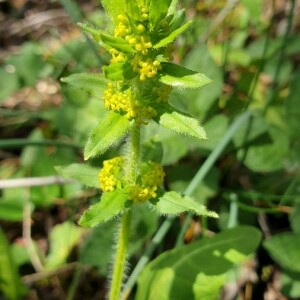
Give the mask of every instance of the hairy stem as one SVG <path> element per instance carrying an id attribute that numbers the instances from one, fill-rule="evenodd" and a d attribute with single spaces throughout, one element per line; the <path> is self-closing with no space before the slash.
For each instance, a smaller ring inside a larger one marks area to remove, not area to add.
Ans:
<path id="1" fill-rule="evenodd" d="M 109 297 L 110 300 L 120 300 L 120 298 L 123 276 L 126 263 L 126 259 L 129 237 L 132 214 L 132 210 L 127 210 L 122 216 L 120 229 L 116 248 L 117 250 L 116 256 L 113 269 L 113 273 L 111 287 Z M 138 172 L 139 161 L 140 151 L 140 125 L 135 123 L 134 123 L 131 130 L 130 134 L 130 138 L 128 142 L 129 146 L 127 158 L 128 163 L 127 172 L 126 176 L 128 183 L 134 183 L 136 179 Z"/>
<path id="2" fill-rule="evenodd" d="M 128 154 L 128 159 L 127 179 L 128 183 L 134 183 L 136 179 L 138 171 L 140 155 L 140 125 L 135 123 L 134 123 L 131 129 L 130 134 Z"/>
<path id="3" fill-rule="evenodd" d="M 132 213 L 130 209 L 123 214 L 121 221 L 121 223 L 117 245 L 117 251 L 114 264 L 113 270 L 113 274 L 109 297 L 109 300 L 120 300 L 120 296 L 122 284 L 123 275 L 126 263 L 126 257 L 128 245 L 130 226 Z"/>

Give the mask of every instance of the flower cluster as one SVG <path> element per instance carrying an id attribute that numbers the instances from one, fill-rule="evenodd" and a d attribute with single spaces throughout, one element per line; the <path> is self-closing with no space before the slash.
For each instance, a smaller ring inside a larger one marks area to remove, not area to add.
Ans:
<path id="1" fill-rule="evenodd" d="M 130 120 L 134 120 L 138 123 L 143 124 L 147 124 L 150 119 L 154 118 L 157 114 L 157 109 L 159 104 L 167 101 L 172 88 L 159 82 L 157 75 L 162 68 L 161 62 L 172 57 L 173 46 L 171 45 L 157 49 L 153 46 L 155 39 L 151 34 L 149 16 L 149 12 L 148 7 L 140 6 L 139 19 L 129 19 L 128 15 L 124 14 L 118 15 L 115 21 L 115 26 L 113 36 L 115 38 L 122 39 L 133 51 L 126 51 L 121 47 L 114 48 L 114 45 L 109 46 L 109 52 L 111 55 L 110 64 L 125 64 L 129 65 L 134 75 L 130 78 L 115 81 L 108 84 L 103 96 L 104 103 L 106 108 L 126 116 Z M 133 84 L 140 87 L 135 89 L 127 88 Z M 151 91 L 153 86 L 155 86 L 155 90 Z M 164 28 L 164 33 L 169 28 Z M 165 26 L 169 26 L 166 22 Z M 152 94 L 152 98 L 148 96 Z"/>
<path id="2" fill-rule="evenodd" d="M 123 114 L 130 120 L 135 119 L 137 123 L 144 123 L 151 118 L 156 115 L 155 109 L 149 106 L 142 105 L 141 103 L 134 98 L 134 94 L 130 88 L 124 91 L 121 91 L 110 82 L 104 92 L 103 96 L 104 100 L 104 104 L 107 109 L 112 110 L 118 113 Z"/>
<path id="3" fill-rule="evenodd" d="M 122 167 L 124 162 L 124 158 L 122 157 L 115 157 L 115 158 L 108 160 L 104 161 L 103 163 L 103 167 L 99 173 L 98 177 L 99 181 L 100 187 L 104 192 L 110 192 L 115 190 L 117 186 L 117 185 L 120 181 L 119 177 L 122 170 Z"/>
<path id="4" fill-rule="evenodd" d="M 140 58 L 136 57 L 131 63 L 133 70 L 134 71 L 140 74 L 139 78 L 142 82 L 143 81 L 148 78 L 154 77 L 157 73 L 157 71 L 161 69 L 160 63 L 158 60 L 154 60 L 154 61 L 149 58 L 146 59 L 146 61 L 142 61 Z"/>
<path id="5" fill-rule="evenodd" d="M 162 185 L 164 178 L 165 174 L 161 166 L 157 163 L 150 161 L 141 165 L 140 174 L 136 183 L 128 186 L 128 184 L 125 180 L 124 171 L 125 173 L 125 159 L 122 157 L 116 157 L 109 160 L 104 161 L 103 167 L 99 173 L 99 180 L 100 188 L 105 192 L 111 192 L 117 189 L 123 189 L 129 186 L 129 196 L 131 200 L 137 203 L 143 203 L 149 200 L 157 197 L 157 191 L 158 187 Z"/>

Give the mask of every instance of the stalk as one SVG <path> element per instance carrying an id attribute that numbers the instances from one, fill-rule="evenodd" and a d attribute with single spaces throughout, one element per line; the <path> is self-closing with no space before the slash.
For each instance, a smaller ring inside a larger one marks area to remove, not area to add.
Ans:
<path id="1" fill-rule="evenodd" d="M 129 234 L 132 214 L 132 210 L 127 210 L 122 216 L 120 229 L 117 243 L 116 247 L 117 251 L 116 255 L 113 269 L 113 273 L 110 291 L 109 296 L 109 300 L 120 300 L 120 296 L 121 292 L 122 282 L 126 261 L 127 250 L 128 248 Z"/>
<path id="2" fill-rule="evenodd" d="M 120 228 L 116 247 L 117 251 L 113 268 L 113 272 L 111 286 L 109 296 L 109 300 L 120 300 L 123 277 L 124 272 L 126 265 L 126 260 L 128 245 L 132 215 L 132 210 L 127 210 L 123 215 L 121 219 L 121 224 Z M 134 122 L 130 133 L 130 137 L 128 142 L 129 146 L 127 158 L 128 158 L 128 166 L 126 175 L 128 183 L 134 183 L 137 176 L 139 163 L 140 149 L 140 125 L 135 123 Z"/>

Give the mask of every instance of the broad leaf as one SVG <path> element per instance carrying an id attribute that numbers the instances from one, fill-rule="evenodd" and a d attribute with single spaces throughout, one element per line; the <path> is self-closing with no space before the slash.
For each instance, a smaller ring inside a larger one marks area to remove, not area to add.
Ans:
<path id="1" fill-rule="evenodd" d="M 95 156 L 103 154 L 106 150 L 123 137 L 125 136 L 130 126 L 130 123 L 126 117 L 113 112 L 108 112 L 103 118 L 100 122 L 93 130 L 86 145 L 84 152 L 84 156 L 85 160 Z"/>
<path id="2" fill-rule="evenodd" d="M 101 3 L 106 11 L 112 18 L 115 23 L 117 20 L 117 16 L 120 14 L 124 14 L 124 13 L 126 10 L 126 0 L 113 0 L 115 1 L 107 0 L 101 0 Z"/>
<path id="3" fill-rule="evenodd" d="M 132 66 L 128 63 L 113 63 L 108 66 L 103 67 L 103 70 L 106 78 L 113 81 L 117 81 L 126 79 L 130 79 L 134 78 L 137 74 L 133 71 Z"/>
<path id="4" fill-rule="evenodd" d="M 190 70 L 178 65 L 166 62 L 161 62 L 162 69 L 160 72 L 160 81 L 165 84 L 170 85 L 174 87 L 185 88 L 199 88 L 211 82 L 211 81 L 206 75 Z"/>
<path id="5" fill-rule="evenodd" d="M 189 117 L 183 115 L 176 112 L 172 112 L 174 113 L 166 113 L 161 116 L 159 122 L 161 125 L 175 132 L 180 134 L 184 134 L 195 137 L 199 139 L 207 139 L 206 134 L 204 129 L 199 123 L 196 119 Z"/>
<path id="6" fill-rule="evenodd" d="M 294 233 L 288 232 L 286 233 L 278 234 L 264 241 L 263 245 L 268 251 L 273 259 L 281 266 L 289 271 L 300 272 L 300 233 Z"/>
<path id="7" fill-rule="evenodd" d="M 287 159 L 288 159 L 290 148 L 290 141 L 286 131 L 274 126 L 270 126 L 268 132 L 267 138 L 264 138 L 263 143 L 260 142 L 256 144 L 252 141 L 246 152 L 246 156 L 244 158 L 245 151 L 242 149 L 238 151 L 238 158 L 243 160 L 243 163 L 251 170 L 255 172 L 272 172 L 281 170 L 285 165 Z M 269 138 L 272 141 L 268 142 Z"/>
<path id="8" fill-rule="evenodd" d="M 92 187 L 99 188 L 98 177 L 99 170 L 86 164 L 72 164 L 68 166 L 56 166 L 55 168 L 58 173 L 62 176 L 66 178 L 74 179 L 87 186 Z"/>
<path id="9" fill-rule="evenodd" d="M 66 263 L 67 258 L 71 252 L 73 247 L 78 243 L 80 239 L 83 232 L 83 229 L 77 226 L 72 223 L 67 221 L 61 224 L 55 225 L 52 229 L 49 236 L 50 240 L 50 250 L 49 254 L 46 259 L 45 266 L 46 269 L 53 269 Z"/>
<path id="10" fill-rule="evenodd" d="M 190 21 L 186 23 L 179 28 L 175 30 L 169 35 L 165 38 L 161 40 L 156 44 L 152 47 L 154 48 L 158 48 L 163 47 L 170 43 L 174 41 L 175 38 L 183 32 L 191 25 L 192 21 Z"/>
<path id="11" fill-rule="evenodd" d="M 172 1 L 173 0 L 159 0 L 161 1 L 154 0 L 150 0 L 149 13 L 149 19 L 151 28 L 153 28 L 156 24 L 158 22 L 164 18 L 167 15 L 169 7 Z"/>
<path id="12" fill-rule="evenodd" d="M 171 215 L 173 214 L 177 215 L 181 213 L 187 212 L 191 212 L 198 215 L 211 217 L 218 218 L 218 214 L 214 212 L 208 210 L 204 205 L 200 204 L 192 199 L 191 197 L 187 196 L 181 196 L 179 193 L 172 191 L 165 193 L 154 206 L 156 211 L 161 214 L 167 215 Z"/>
<path id="13" fill-rule="evenodd" d="M 0 229 L 0 286 L 0 290 L 3 295 L 9 300 L 16 300 L 21 299 L 21 297 L 26 291 L 25 287 L 22 283 L 14 260 L 13 259 L 9 244 L 1 228 Z"/>
<path id="14" fill-rule="evenodd" d="M 61 81 L 66 83 L 76 88 L 82 89 L 83 90 L 87 92 L 96 97 L 102 97 L 102 94 L 105 87 L 106 87 L 107 81 L 102 74 L 95 74 L 81 73 L 77 73 L 79 74 L 74 74 L 64 78 L 61 78 Z"/>
<path id="15" fill-rule="evenodd" d="M 84 227 L 93 227 L 99 224 L 107 221 L 123 212 L 130 202 L 129 203 L 129 198 L 127 193 L 123 191 L 119 190 L 114 190 L 116 191 L 103 193 L 100 202 L 89 207 L 87 211 L 85 211 L 79 221 L 79 224 Z"/>
<path id="16" fill-rule="evenodd" d="M 205 291 L 195 290 L 194 286 L 199 279 L 198 276 L 218 276 L 224 274 L 236 264 L 240 263 L 246 259 L 248 255 L 255 251 L 261 240 L 261 235 L 260 231 L 252 227 L 244 226 L 224 231 L 210 238 L 203 239 L 186 246 L 174 249 L 170 251 L 166 251 L 145 267 L 138 281 L 138 289 L 136 299 L 141 300 L 170 300 L 195 299 L 196 294 L 198 299 L 206 299 Z M 220 286 L 216 283 L 216 290 Z M 204 295 L 200 294 L 204 291 Z"/>
<path id="17" fill-rule="evenodd" d="M 120 37 L 115 37 L 104 32 L 102 32 L 100 36 L 102 42 L 111 47 L 114 48 L 119 51 L 127 54 L 131 54 L 135 52 L 135 51 L 127 41 Z"/>
<path id="18" fill-rule="evenodd" d="M 199 273 L 201 274 L 198 274 L 195 282 L 193 286 L 193 291 L 195 296 L 194 300 L 215 300 L 220 298 L 220 291 L 221 289 L 224 285 L 226 280 L 226 276 L 225 274 L 217 275 L 211 275 L 213 276 L 202 274 L 204 273 Z"/>

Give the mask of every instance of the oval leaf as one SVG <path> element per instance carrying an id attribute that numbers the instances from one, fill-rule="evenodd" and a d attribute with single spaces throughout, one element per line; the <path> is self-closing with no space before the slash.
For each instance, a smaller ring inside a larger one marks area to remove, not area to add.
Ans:
<path id="1" fill-rule="evenodd" d="M 159 74 L 161 75 L 159 80 L 163 83 L 174 87 L 187 88 L 199 88 L 211 82 L 211 81 L 206 75 L 190 70 L 178 65 L 165 62 L 161 62 L 162 69 Z"/>
<path id="2" fill-rule="evenodd" d="M 126 135 L 127 132 L 130 127 L 130 123 L 126 117 L 113 112 L 108 112 L 103 118 L 100 122 L 93 130 L 86 145 L 84 152 L 84 159 L 86 160 L 90 158 L 95 156 L 100 155 L 106 151 L 110 147 L 119 140 Z"/>
<path id="3" fill-rule="evenodd" d="M 72 250 L 72 249 L 80 240 L 83 230 L 82 228 L 68 221 L 64 222 L 65 223 L 55 225 L 52 229 L 49 236 L 50 242 L 50 250 L 48 255 L 45 261 L 45 268 L 48 270 L 54 269 L 66 263 L 66 261 Z"/>
<path id="4" fill-rule="evenodd" d="M 123 191 L 119 190 L 114 190 L 116 191 L 103 193 L 100 202 L 89 207 L 84 213 L 81 217 L 79 221 L 79 225 L 86 227 L 93 227 L 99 224 L 107 221 L 123 212 L 128 205 L 129 198 L 127 193 Z"/>
<path id="5" fill-rule="evenodd" d="M 183 196 L 176 192 L 171 191 L 165 193 L 154 206 L 157 212 L 161 214 L 167 215 L 171 215 L 173 214 L 177 215 L 181 213 L 187 212 L 191 212 L 197 215 L 199 215 L 211 217 L 218 218 L 218 214 L 214 212 L 208 210 L 205 206 L 198 203 L 188 196 Z"/>
<path id="6" fill-rule="evenodd" d="M 55 169 L 60 175 L 66 178 L 74 179 L 87 186 L 92 187 L 99 188 L 98 177 L 99 170 L 90 166 L 86 164 L 72 164 L 68 166 L 56 166 Z"/>
<path id="7" fill-rule="evenodd" d="M 138 289 L 136 299 L 145 300 L 195 299 L 195 295 L 193 290 L 193 286 L 197 281 L 197 277 L 203 274 L 206 276 L 217 276 L 225 273 L 229 270 L 236 264 L 240 263 L 247 258 L 248 255 L 255 251 L 261 240 L 261 235 L 260 231 L 252 227 L 244 226 L 224 231 L 210 238 L 203 239 L 186 246 L 167 251 L 162 254 L 144 268 L 138 282 Z M 197 297 L 201 291 L 197 290 Z M 220 288 L 217 284 L 215 288 Z M 201 297 L 197 299 L 206 299 Z"/>
<path id="8" fill-rule="evenodd" d="M 164 113 L 160 118 L 159 123 L 163 126 L 177 133 L 189 135 L 195 137 L 199 139 L 207 139 L 205 130 L 204 129 L 199 123 L 196 119 L 189 117 L 183 115 L 176 112 L 172 112 L 174 113 Z"/>
<path id="9" fill-rule="evenodd" d="M 300 272 L 300 233 L 293 233 L 290 232 L 286 233 L 279 234 L 268 239 L 263 243 L 264 248 L 266 248 L 274 260 L 280 265 L 284 268 L 288 269 L 289 271 Z"/>
<path id="10" fill-rule="evenodd" d="M 66 83 L 76 88 L 82 89 L 83 90 L 87 92 L 96 97 L 102 97 L 102 94 L 105 87 L 106 87 L 107 81 L 103 75 L 101 74 L 100 74 L 99 74 L 77 73 L 79 74 L 74 74 L 67 77 L 61 78 L 61 81 Z"/>

